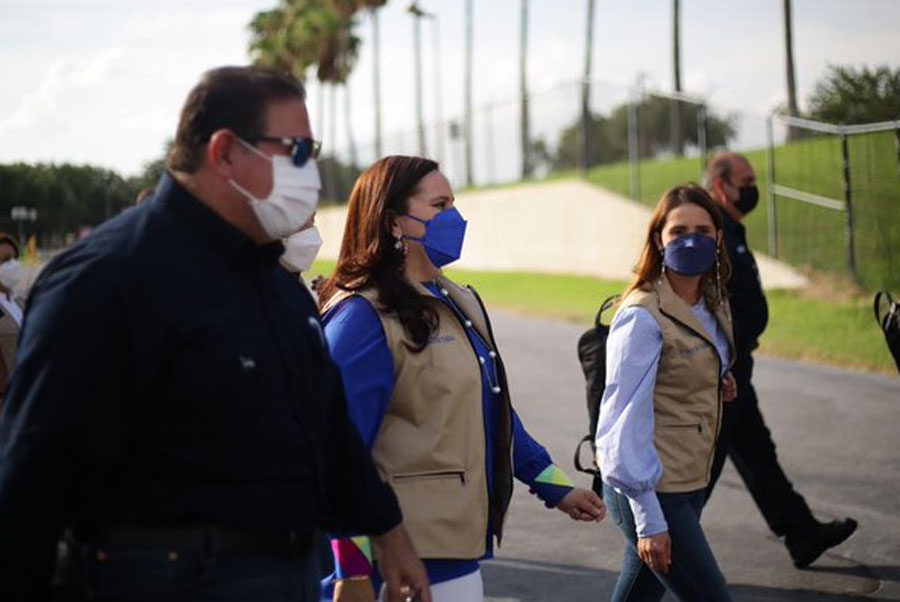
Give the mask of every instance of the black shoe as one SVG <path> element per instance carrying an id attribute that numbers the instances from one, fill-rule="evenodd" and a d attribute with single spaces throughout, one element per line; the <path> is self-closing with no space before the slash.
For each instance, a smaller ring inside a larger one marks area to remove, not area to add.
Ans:
<path id="1" fill-rule="evenodd" d="M 812 532 L 800 537 L 786 537 L 785 542 L 796 568 L 806 568 L 828 549 L 837 545 L 849 538 L 857 528 L 857 522 L 850 517 L 843 520 L 835 520 L 828 523 L 818 523 Z"/>

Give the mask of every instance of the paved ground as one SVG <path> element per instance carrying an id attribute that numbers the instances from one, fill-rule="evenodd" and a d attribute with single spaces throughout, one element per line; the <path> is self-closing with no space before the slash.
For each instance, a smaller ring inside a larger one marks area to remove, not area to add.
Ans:
<path id="1" fill-rule="evenodd" d="M 861 526 L 849 541 L 823 556 L 809 571 L 794 570 L 784 546 L 771 535 L 730 463 L 703 518 L 704 528 L 737 601 L 789 601 L 900 600 L 900 449 L 896 427 L 900 424 L 900 378 L 868 375 L 765 358 L 758 363 L 756 382 L 764 413 L 778 445 L 782 465 L 821 520 L 853 515 Z M 557 511 L 547 510 L 520 485 L 515 494 L 505 542 L 496 559 L 485 566 L 486 597 L 489 602 L 556 602 L 564 600 L 607 600 L 620 567 L 623 545 L 617 530 L 608 520 L 598 526 L 575 523 Z M 573 444 L 587 431 L 582 379 L 574 344 L 583 327 L 570 324 L 498 314 L 494 314 L 494 327 L 508 367 L 516 407 L 533 435 L 545 444 L 560 465 L 570 470 Z M 577 482 L 587 485 L 586 475 L 578 475 Z"/>
<path id="2" fill-rule="evenodd" d="M 453 265 L 462 269 L 559 273 L 627 280 L 641 250 L 650 216 L 649 208 L 601 188 L 575 179 L 526 184 L 458 195 L 456 205 L 469 223 L 461 260 Z M 331 207 L 320 210 L 316 221 L 325 242 L 320 254 L 321 258 L 337 258 L 347 209 Z M 805 278 L 787 265 L 758 254 L 763 285 L 767 288 L 799 288 L 806 284 Z"/>

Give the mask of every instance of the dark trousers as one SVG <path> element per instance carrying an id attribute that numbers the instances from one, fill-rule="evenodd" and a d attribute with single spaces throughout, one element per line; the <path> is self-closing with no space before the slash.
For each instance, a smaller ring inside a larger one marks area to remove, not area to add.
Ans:
<path id="1" fill-rule="evenodd" d="M 615 602 L 654 602 L 662 599 L 667 588 L 682 602 L 718 602 L 731 600 L 725 580 L 721 573 L 700 525 L 700 517 L 705 501 L 705 490 L 686 493 L 656 493 L 668 526 L 672 552 L 672 564 L 666 573 L 654 571 L 641 561 L 637 553 L 637 537 L 635 523 L 628 499 L 607 485 L 603 485 L 603 495 L 609 514 L 626 539 L 623 567 L 619 577 L 611 600 Z"/>
<path id="2" fill-rule="evenodd" d="M 319 572 L 316 550 L 310 549 L 301 555 L 291 556 L 242 555 L 220 554 L 200 547 L 164 548 L 103 544 L 78 544 L 70 548 L 69 569 L 63 574 L 57 599 L 66 602 L 191 602 L 223 600 L 252 600 L 258 602 L 319 602 Z"/>
<path id="3" fill-rule="evenodd" d="M 796 492 L 779 464 L 774 443 L 759 408 L 757 396 L 751 382 L 754 359 L 748 354 L 740 354 L 733 369 L 738 388 L 738 397 L 734 400 L 724 404 L 722 426 L 715 454 L 707 496 L 709 498 L 724 466 L 726 456 L 730 457 L 772 532 L 779 536 L 790 535 L 803 535 L 815 525 L 815 520 L 804 498 Z"/>

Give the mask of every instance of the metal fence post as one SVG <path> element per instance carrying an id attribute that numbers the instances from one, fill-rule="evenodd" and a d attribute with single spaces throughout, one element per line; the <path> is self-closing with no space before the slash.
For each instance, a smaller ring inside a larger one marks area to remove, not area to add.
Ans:
<path id="1" fill-rule="evenodd" d="M 852 195 L 849 151 L 848 136 L 846 132 L 841 132 L 841 142 L 843 165 L 844 190 L 846 218 L 846 237 L 848 268 L 850 275 L 854 282 L 858 282 L 855 252 L 853 220 Z"/>
<path id="2" fill-rule="evenodd" d="M 898 125 L 897 129 L 895 129 L 896 140 L 897 144 L 897 150 L 898 170 L 898 174 L 900 174 L 900 125 Z"/>
<path id="3" fill-rule="evenodd" d="M 769 115 L 766 122 L 767 126 L 767 145 L 766 149 L 767 169 L 767 229 L 768 251 L 769 255 L 776 259 L 778 255 L 777 240 L 777 230 L 775 196 L 775 173 L 774 150 L 773 120 L 773 116 Z"/>
<path id="4" fill-rule="evenodd" d="M 700 180 L 702 183 L 706 171 L 707 151 L 707 114 L 706 105 L 702 104 L 697 107 L 697 135 L 700 164 Z"/>
<path id="5" fill-rule="evenodd" d="M 628 141 L 630 176 L 630 195 L 635 201 L 640 201 L 640 180 L 639 165 L 640 159 L 638 113 L 638 100 L 632 100 L 628 106 Z"/>

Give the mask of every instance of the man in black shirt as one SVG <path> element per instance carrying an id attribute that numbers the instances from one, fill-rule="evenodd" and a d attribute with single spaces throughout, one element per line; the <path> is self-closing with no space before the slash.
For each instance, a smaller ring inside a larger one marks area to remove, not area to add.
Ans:
<path id="1" fill-rule="evenodd" d="M 774 443 L 762 416 L 752 383 L 753 359 L 752 354 L 767 324 L 768 311 L 755 260 L 747 244 L 745 229 L 741 222 L 744 216 L 754 209 L 759 199 L 753 168 L 745 157 L 731 152 L 720 152 L 709 162 L 707 170 L 707 187 L 722 209 L 725 225 L 725 243 L 732 269 L 729 285 L 734 332 L 736 357 L 732 371 L 737 382 L 737 398 L 724 406 L 722 429 L 717 447 L 708 492 L 710 496 L 723 467 L 726 455 L 731 459 L 772 531 L 779 536 L 783 536 L 795 566 L 805 568 L 825 551 L 847 539 L 856 530 L 857 522 L 851 518 L 822 523 L 814 518 L 804 498 L 796 492 L 779 464 Z"/>
<path id="2" fill-rule="evenodd" d="M 213 600 L 233 596 L 256 600 L 318 600 L 318 574 L 312 543 L 316 529 L 374 534 L 391 600 L 402 600 L 400 590 L 418 590 L 429 601 L 427 577 L 402 526 L 399 507 L 391 489 L 382 482 L 347 413 L 339 375 L 327 352 L 315 305 L 304 286 L 280 267 L 281 240 L 309 219 L 315 209 L 319 182 L 303 88 L 294 80 L 254 67 L 226 67 L 207 72 L 187 98 L 165 173 L 150 199 L 107 223 L 49 263 L 30 293 L 18 353 L 18 362 L 0 422 L 0 588 L 4 602 L 47 598 L 60 534 L 66 530 L 69 554 L 60 580 L 74 595 L 121 600 Z"/>

